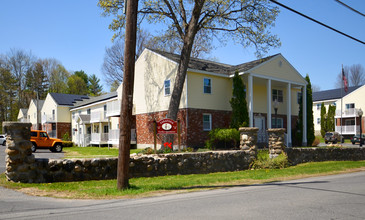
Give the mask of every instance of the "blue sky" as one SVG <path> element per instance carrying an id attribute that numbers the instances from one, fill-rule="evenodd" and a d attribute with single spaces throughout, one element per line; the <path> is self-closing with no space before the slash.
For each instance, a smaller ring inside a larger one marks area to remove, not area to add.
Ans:
<path id="1" fill-rule="evenodd" d="M 58 60 L 70 71 L 84 70 L 88 75 L 95 74 L 103 81 L 101 70 L 106 47 L 112 46 L 111 38 L 113 34 L 108 28 L 112 18 L 101 17 L 101 9 L 97 7 L 97 0 L 67 0 L 57 1 L 35 0 L 0 0 L 0 23 L 1 27 L 0 42 L 0 54 L 6 54 L 11 48 L 22 49 L 32 52 L 36 56 L 40 58 L 54 58 Z M 341 65 L 362 64 L 365 68 L 365 45 L 359 43 L 336 33 L 308 20 L 285 9 L 281 8 L 281 12 L 276 21 L 276 25 L 271 31 L 280 37 L 282 44 L 280 48 L 270 50 L 268 55 L 280 53 L 304 76 L 309 73 L 312 84 L 319 86 L 321 90 L 332 89 L 335 85 L 336 77 L 341 70 Z M 280 2 L 324 23 L 365 42 L 365 18 L 342 6 L 333 0 L 280 0 Z M 239 45 L 227 44 L 225 47 L 217 44 L 218 48 L 210 54 L 220 62 L 231 64 L 237 64 L 247 62 L 256 59 L 253 48 L 243 48 Z M 341 0 L 360 11 L 365 14 L 365 2 L 358 0 Z M 108 91 L 109 86 L 104 83 L 104 91 Z"/>

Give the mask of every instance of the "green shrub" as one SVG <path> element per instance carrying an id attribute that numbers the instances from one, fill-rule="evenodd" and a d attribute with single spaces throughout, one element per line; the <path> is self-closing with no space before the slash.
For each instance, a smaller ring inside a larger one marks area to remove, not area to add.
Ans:
<path id="1" fill-rule="evenodd" d="M 73 147 L 73 142 L 71 141 L 63 141 L 63 147 Z"/>
<path id="2" fill-rule="evenodd" d="M 257 159 L 251 164 L 251 168 L 254 169 L 279 169 L 284 168 L 289 166 L 288 158 L 286 154 L 284 153 L 280 154 L 278 157 L 270 159 L 268 150 L 260 150 L 257 155 Z"/>
<path id="3" fill-rule="evenodd" d="M 240 138 L 240 134 L 238 130 L 233 128 L 231 129 L 218 129 L 220 128 L 212 130 L 209 132 L 209 139 L 206 143 L 206 147 L 211 150 L 218 149 L 226 149 L 237 148 L 239 143 Z"/>
<path id="4" fill-rule="evenodd" d="M 62 140 L 65 141 L 71 141 L 71 139 L 69 133 L 65 132 L 67 133 L 64 133 L 63 137 L 62 135 Z"/>
<path id="5" fill-rule="evenodd" d="M 139 153 L 144 154 L 154 154 L 154 149 L 153 149 L 149 147 L 148 147 L 144 149 Z"/>

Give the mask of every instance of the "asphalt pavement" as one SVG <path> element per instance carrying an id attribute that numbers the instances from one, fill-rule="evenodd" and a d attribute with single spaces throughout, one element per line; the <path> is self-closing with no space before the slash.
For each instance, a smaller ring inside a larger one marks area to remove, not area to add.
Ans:
<path id="1" fill-rule="evenodd" d="M 102 200 L 72 200 L 30 196 L 9 190 L 0 187 L 0 219 L 45 219 L 49 220 L 58 219 L 136 219 L 140 220 L 163 219 L 254 219 L 268 219 L 272 220 L 279 219 L 304 219 L 365 219 L 365 213 L 365 172 L 354 173 L 301 179 L 292 181 L 278 182 L 250 186 L 238 185 L 220 189 L 136 199 Z"/>

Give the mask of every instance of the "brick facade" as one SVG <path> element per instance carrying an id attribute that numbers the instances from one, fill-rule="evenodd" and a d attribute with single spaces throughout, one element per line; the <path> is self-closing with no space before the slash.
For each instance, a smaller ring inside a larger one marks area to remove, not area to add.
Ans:
<path id="1" fill-rule="evenodd" d="M 229 128 L 230 123 L 231 119 L 231 111 L 226 111 L 203 109 L 198 109 L 189 108 L 185 109 L 180 109 L 178 113 L 178 118 L 181 123 L 181 145 L 188 147 L 201 147 L 205 146 L 205 142 L 209 137 L 209 131 L 204 131 L 203 126 L 203 114 L 210 114 L 212 122 L 212 129 L 221 128 Z M 154 142 L 153 129 L 153 122 L 166 118 L 167 111 L 163 111 L 154 113 L 140 114 L 136 115 L 136 127 L 137 145 L 141 145 L 139 147 L 143 147 L 142 145 L 148 146 L 152 146 Z M 279 115 L 276 116 L 283 119 L 283 127 L 286 128 L 287 126 L 287 115 Z M 292 116 L 292 128 L 295 128 L 297 122 L 298 116 Z M 157 137 L 157 143 L 158 149 L 163 137 L 160 133 Z M 260 115 L 265 117 L 265 124 L 267 120 L 267 115 L 255 113 L 254 116 Z M 174 135 L 174 144 L 177 145 L 177 135 Z"/>
<path id="2" fill-rule="evenodd" d="M 178 118 L 181 124 L 181 145 L 189 147 L 204 146 L 205 142 L 208 138 L 209 131 L 203 131 L 203 114 L 211 114 L 212 118 L 212 129 L 219 128 L 224 128 L 229 127 L 231 112 L 229 111 L 206 110 L 204 109 L 192 109 L 180 109 L 178 113 Z M 153 132 L 153 122 L 158 121 L 166 117 L 168 111 L 163 111 L 159 112 L 144 114 L 140 114 L 136 115 L 136 126 L 137 144 L 153 145 L 154 141 Z M 157 145 L 161 145 L 161 142 L 163 137 L 160 133 L 157 137 Z M 177 145 L 177 135 L 174 135 L 174 144 Z"/>
<path id="3" fill-rule="evenodd" d="M 52 136 L 58 138 L 62 139 L 66 132 L 67 134 L 68 132 L 69 137 L 71 137 L 71 123 L 68 123 L 58 122 L 56 123 L 46 123 L 42 125 L 42 129 L 48 132 L 48 133 L 52 138 Z M 56 132 L 54 135 L 53 132 Z"/>

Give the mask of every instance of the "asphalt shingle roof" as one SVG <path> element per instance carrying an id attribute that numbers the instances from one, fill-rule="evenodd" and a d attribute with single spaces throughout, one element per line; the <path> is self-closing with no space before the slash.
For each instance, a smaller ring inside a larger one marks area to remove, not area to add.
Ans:
<path id="1" fill-rule="evenodd" d="M 81 101 L 85 99 L 89 99 L 90 98 L 86 95 L 80 95 L 70 94 L 54 93 L 50 93 L 50 94 L 55 101 L 58 105 L 73 106 L 76 102 L 77 101 Z"/>
<path id="2" fill-rule="evenodd" d="M 90 98 L 85 100 L 79 101 L 77 101 L 73 106 L 73 108 L 75 108 L 83 106 L 97 102 L 98 102 L 114 98 L 118 96 L 117 92 L 113 92 L 105 94 L 98 96 L 92 97 L 88 97 Z"/>
<path id="3" fill-rule="evenodd" d="M 347 92 L 345 92 L 343 88 L 327 90 L 315 92 L 312 93 L 312 96 L 313 102 L 318 101 L 331 100 L 335 99 L 339 99 L 349 94 L 357 89 L 363 85 L 361 85 L 359 86 L 349 87 Z M 342 89 L 342 94 L 341 92 Z"/>
<path id="4" fill-rule="evenodd" d="M 191 57 L 188 66 L 188 68 L 199 70 L 216 73 L 228 75 L 234 74 L 234 73 L 237 69 L 239 72 L 243 72 L 249 70 L 262 63 L 280 54 L 276 54 L 271 56 L 244 63 L 237 65 L 232 65 L 215 62 L 213 61 L 196 58 Z M 178 63 L 180 59 L 180 55 L 154 49 L 148 49 L 163 56 Z"/>

